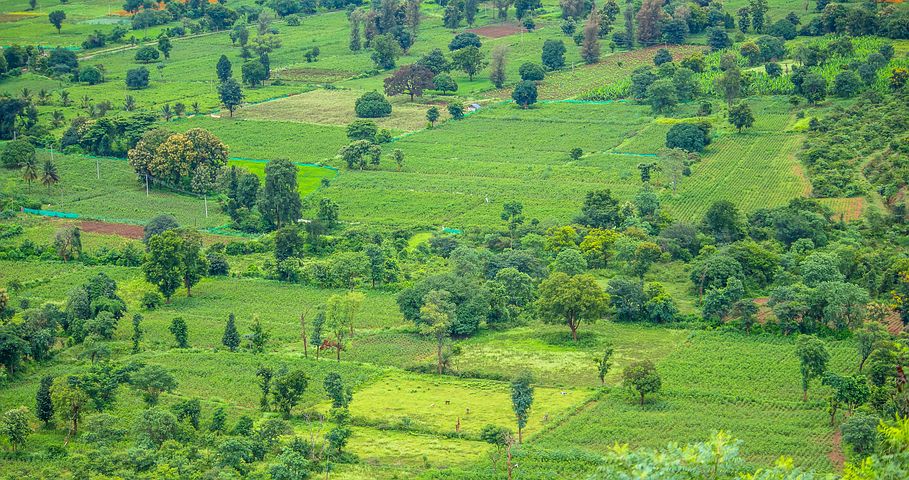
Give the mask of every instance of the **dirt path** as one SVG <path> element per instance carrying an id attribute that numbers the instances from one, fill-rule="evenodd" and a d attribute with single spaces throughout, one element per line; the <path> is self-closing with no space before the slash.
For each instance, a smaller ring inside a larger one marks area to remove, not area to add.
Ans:
<path id="1" fill-rule="evenodd" d="M 832 447 L 830 453 L 828 454 L 828 458 L 835 467 L 837 471 L 841 471 L 845 463 L 845 458 L 842 447 L 842 435 L 838 428 L 832 438 Z"/>

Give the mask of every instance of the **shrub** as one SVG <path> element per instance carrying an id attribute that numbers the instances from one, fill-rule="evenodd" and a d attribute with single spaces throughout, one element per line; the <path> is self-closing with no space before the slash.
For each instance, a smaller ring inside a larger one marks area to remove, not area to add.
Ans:
<path id="1" fill-rule="evenodd" d="M 361 118 L 375 118 L 386 117 L 390 115 L 392 110 L 391 104 L 387 100 L 384 95 L 376 91 L 372 91 L 365 94 L 356 100 L 355 105 L 355 111 L 357 116 Z"/>
<path id="2" fill-rule="evenodd" d="M 545 70 L 538 64 L 530 62 L 526 62 L 519 67 L 519 74 L 522 80 L 527 81 L 542 81 L 545 76 Z"/>
<path id="3" fill-rule="evenodd" d="M 96 67 L 92 66 L 85 66 L 80 69 L 79 76 L 79 81 L 86 83 L 90 85 L 95 85 L 103 82 L 103 75 L 100 70 Z"/>
<path id="4" fill-rule="evenodd" d="M 458 86 L 456 82 L 451 78 L 451 76 L 445 73 L 440 73 L 434 77 L 432 81 L 435 89 L 443 93 L 450 92 L 454 92 L 458 90 Z"/>
<path id="5" fill-rule="evenodd" d="M 159 51 L 155 47 L 147 45 L 138 49 L 135 55 L 135 61 L 146 64 L 158 60 L 160 55 Z"/>
<path id="6" fill-rule="evenodd" d="M 153 310 L 158 307 L 163 303 L 163 297 L 157 292 L 146 292 L 142 297 L 141 304 L 145 309 L 149 310 Z"/>

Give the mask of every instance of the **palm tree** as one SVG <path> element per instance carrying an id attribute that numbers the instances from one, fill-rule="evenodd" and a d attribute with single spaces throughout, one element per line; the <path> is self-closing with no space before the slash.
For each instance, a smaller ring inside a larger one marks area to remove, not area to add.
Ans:
<path id="1" fill-rule="evenodd" d="M 46 89 L 41 89 L 38 93 L 38 101 L 39 105 L 45 105 L 48 103 L 49 93 Z"/>
<path id="2" fill-rule="evenodd" d="M 31 90 L 28 88 L 23 88 L 21 92 L 21 99 L 25 101 L 30 103 L 31 99 Z"/>
<path id="3" fill-rule="evenodd" d="M 170 104 L 166 104 L 162 107 L 162 111 L 163 117 L 165 121 L 169 121 L 173 115 L 173 113 Z"/>
<path id="4" fill-rule="evenodd" d="M 89 96 L 85 95 L 81 98 L 81 108 L 85 110 L 90 114 L 91 114 L 93 109 L 92 100 Z"/>
<path id="5" fill-rule="evenodd" d="M 29 156 L 24 162 L 22 169 L 22 176 L 24 180 L 29 184 L 29 190 L 33 181 L 37 180 L 38 176 L 37 167 L 37 162 L 35 158 Z"/>
<path id="6" fill-rule="evenodd" d="M 133 111 L 136 107 L 136 103 L 134 97 L 131 95 L 127 95 L 125 99 L 124 106 L 124 110 L 128 112 Z"/>
<path id="7" fill-rule="evenodd" d="M 64 90 L 63 89 L 60 93 L 61 103 L 62 106 L 67 107 L 71 104 L 68 91 Z"/>
<path id="8" fill-rule="evenodd" d="M 191 106 L 193 111 L 194 115 L 199 115 L 201 110 L 198 102 L 193 102 Z"/>
<path id="9" fill-rule="evenodd" d="M 64 122 L 65 118 L 63 113 L 59 110 L 54 110 L 52 113 L 52 125 L 56 128 L 62 126 Z"/>
<path id="10" fill-rule="evenodd" d="M 43 174 L 41 179 L 42 184 L 46 186 L 50 191 L 50 187 L 56 184 L 60 180 L 56 165 L 49 159 L 45 161 L 43 168 Z"/>

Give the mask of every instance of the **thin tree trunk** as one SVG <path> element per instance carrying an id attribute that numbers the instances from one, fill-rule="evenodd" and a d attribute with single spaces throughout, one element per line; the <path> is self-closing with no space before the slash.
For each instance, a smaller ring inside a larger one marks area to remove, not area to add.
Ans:
<path id="1" fill-rule="evenodd" d="M 308 345 L 306 331 L 306 325 L 305 323 L 306 313 L 303 313 L 300 320 L 301 324 L 301 337 L 303 342 L 304 350 L 304 357 L 308 359 Z"/>

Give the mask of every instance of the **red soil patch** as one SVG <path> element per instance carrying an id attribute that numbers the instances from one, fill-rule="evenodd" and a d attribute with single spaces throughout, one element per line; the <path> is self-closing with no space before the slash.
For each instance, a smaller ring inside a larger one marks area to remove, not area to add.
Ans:
<path id="1" fill-rule="evenodd" d="M 144 230 L 142 226 L 126 224 L 111 223 L 96 221 L 88 221 L 81 221 L 80 227 L 83 231 L 102 234 L 115 235 L 131 239 L 142 239 L 144 235 Z"/>
<path id="2" fill-rule="evenodd" d="M 527 31 L 522 26 L 511 24 L 500 24 L 498 25 L 491 25 L 468 30 L 470 32 L 489 38 L 499 38 Z"/>
<path id="3" fill-rule="evenodd" d="M 768 297 L 759 297 L 752 300 L 758 307 L 758 311 L 756 317 L 757 322 L 762 325 L 766 323 L 768 319 L 768 317 L 772 315 L 772 309 L 766 304 L 770 301 Z"/>
<path id="4" fill-rule="evenodd" d="M 841 471 L 845 463 L 845 458 L 842 447 L 842 435 L 838 428 L 832 438 L 832 447 L 830 453 L 828 454 L 828 458 L 838 471 Z"/>
<path id="5" fill-rule="evenodd" d="M 900 317 L 899 313 L 895 311 L 890 311 L 884 319 L 884 324 L 892 335 L 897 335 L 904 330 L 904 326 Z"/>

